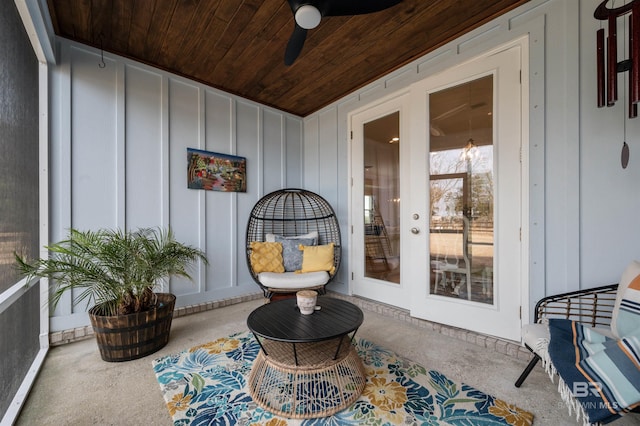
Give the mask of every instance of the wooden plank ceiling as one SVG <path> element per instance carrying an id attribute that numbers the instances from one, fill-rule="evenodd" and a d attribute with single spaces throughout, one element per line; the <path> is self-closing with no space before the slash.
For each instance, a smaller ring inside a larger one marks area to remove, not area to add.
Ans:
<path id="1" fill-rule="evenodd" d="M 407 0 L 387 10 L 367 15 L 347 17 L 324 17 L 318 27 L 309 31 L 301 54 L 292 66 L 285 66 L 283 58 L 286 46 L 294 27 L 293 14 L 286 0 L 47 0 L 55 34 L 181 75 L 219 89 L 304 117 L 399 67 L 524 3 L 529 0 Z"/>

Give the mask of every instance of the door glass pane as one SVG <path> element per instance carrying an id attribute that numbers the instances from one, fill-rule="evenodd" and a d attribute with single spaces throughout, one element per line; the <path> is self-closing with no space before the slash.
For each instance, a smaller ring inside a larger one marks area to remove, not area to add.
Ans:
<path id="1" fill-rule="evenodd" d="M 494 225 L 493 144 L 493 76 L 488 76 L 473 81 L 430 94 L 429 100 L 430 152 L 430 294 L 490 304 L 494 304 L 493 259 Z"/>
<path id="2" fill-rule="evenodd" d="M 400 188 L 399 165 L 400 143 L 399 112 L 397 112 L 364 124 L 364 215 L 365 277 L 378 279 L 398 284 L 400 283 Z"/>

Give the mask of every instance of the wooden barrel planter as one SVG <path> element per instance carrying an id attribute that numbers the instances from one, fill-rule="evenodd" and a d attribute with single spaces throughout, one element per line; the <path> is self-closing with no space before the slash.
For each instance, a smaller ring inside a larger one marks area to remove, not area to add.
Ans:
<path id="1" fill-rule="evenodd" d="M 157 293 L 157 307 L 148 311 L 124 315 L 110 316 L 95 315 L 93 307 L 88 311 L 102 359 L 109 362 L 119 362 L 137 359 L 156 352 L 168 343 L 176 296 L 169 293 Z"/>

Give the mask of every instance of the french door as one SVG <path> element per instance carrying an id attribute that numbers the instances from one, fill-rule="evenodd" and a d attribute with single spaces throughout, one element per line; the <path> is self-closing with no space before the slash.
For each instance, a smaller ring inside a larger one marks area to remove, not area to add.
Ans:
<path id="1" fill-rule="evenodd" d="M 520 339 L 520 316 L 521 294 L 526 287 L 521 240 L 522 206 L 522 91 L 520 81 L 522 46 L 516 44 L 466 63 L 412 85 L 406 92 L 352 115 L 352 253 L 352 293 L 410 310 L 412 316 L 483 333 L 516 340 Z"/>
<path id="2" fill-rule="evenodd" d="M 355 294 L 403 308 L 409 309 L 409 286 L 404 277 L 407 238 L 403 231 L 407 225 L 405 204 L 400 201 L 410 195 L 408 165 L 409 148 L 408 125 L 408 107 L 409 95 L 404 93 L 352 116 L 352 172 L 353 176 L 352 195 L 352 266 L 352 289 Z"/>

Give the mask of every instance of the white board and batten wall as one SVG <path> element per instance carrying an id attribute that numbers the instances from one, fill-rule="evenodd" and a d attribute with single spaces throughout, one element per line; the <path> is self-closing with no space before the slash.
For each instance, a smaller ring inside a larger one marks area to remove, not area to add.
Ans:
<path id="1" fill-rule="evenodd" d="M 244 246 L 246 224 L 250 210 L 262 195 L 283 187 L 301 187 L 303 183 L 302 166 L 303 144 L 302 119 L 126 59 L 104 53 L 104 68 L 100 52 L 91 48 L 59 39 L 59 64 L 50 70 L 51 87 L 51 241 L 62 240 L 70 227 L 84 230 L 103 228 L 171 227 L 179 240 L 204 250 L 210 263 L 192 270 L 193 281 L 173 278 L 164 288 L 178 295 L 177 306 L 184 306 L 259 292 L 247 270 Z M 187 189 L 187 147 L 247 157 L 247 193 L 235 193 Z M 55 332 L 89 324 L 85 306 L 72 307 L 69 294 L 52 314 L 51 330 Z"/>

